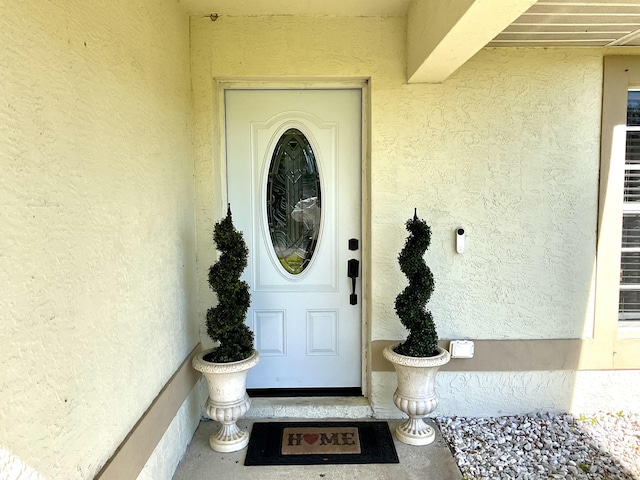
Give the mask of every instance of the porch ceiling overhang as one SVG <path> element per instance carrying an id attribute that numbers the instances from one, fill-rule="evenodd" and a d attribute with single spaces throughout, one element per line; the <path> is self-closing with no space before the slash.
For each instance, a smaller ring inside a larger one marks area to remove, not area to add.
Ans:
<path id="1" fill-rule="evenodd" d="M 409 83 L 441 83 L 483 47 L 634 46 L 640 46 L 640 0 L 457 0 L 453 1 L 433 0 L 300 0 L 293 2 L 286 0 L 178 0 L 191 15 L 207 15 L 214 13 L 225 16 L 290 15 L 315 16 L 407 16 L 407 79 Z"/>
<path id="2" fill-rule="evenodd" d="M 208 15 L 215 12 L 220 15 L 239 16 L 276 15 L 301 16 L 405 16 L 411 0 L 270 0 L 178 0 L 178 3 L 183 4 L 188 13 L 194 15 Z"/>

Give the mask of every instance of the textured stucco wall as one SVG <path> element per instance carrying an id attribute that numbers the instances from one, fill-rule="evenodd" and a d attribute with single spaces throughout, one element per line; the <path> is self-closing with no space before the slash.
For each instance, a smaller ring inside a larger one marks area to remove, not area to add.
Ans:
<path id="1" fill-rule="evenodd" d="M 438 372 L 436 389 L 440 403 L 433 415 L 468 416 L 493 416 L 522 414 L 540 411 L 583 413 L 603 411 L 638 411 L 640 371 L 537 371 L 533 372 Z M 374 399 L 375 415 L 380 418 L 399 418 L 403 415 L 390 401 L 390 396 L 397 386 L 395 372 L 375 372 Z"/>
<path id="2" fill-rule="evenodd" d="M 406 233 L 399 219 L 410 217 L 413 205 L 433 228 L 432 246 L 426 257 L 437 283 L 430 305 L 443 338 L 579 338 L 592 315 L 590 290 L 593 276 L 598 183 L 601 56 L 594 51 L 494 50 L 480 53 L 442 85 L 399 86 L 386 92 L 374 92 L 374 123 L 372 139 L 374 271 L 374 338 L 395 338 L 401 331 L 393 318 L 393 300 L 403 281 L 396 267 L 396 257 Z M 454 254 L 454 229 L 462 225 L 467 233 L 465 254 Z M 396 206 L 406 205 L 404 216 Z"/>
<path id="3" fill-rule="evenodd" d="M 174 1 L 116 0 L 38 2 L 2 1 L 0 20 L 0 207 L 0 311 L 2 366 L 0 370 L 0 471 L 3 478 L 93 479 L 197 342 L 198 332 L 190 298 L 195 290 L 195 241 L 189 46 L 189 19 Z"/>
<path id="4" fill-rule="evenodd" d="M 441 338 L 529 339 L 574 338 L 591 335 L 598 182 L 602 63 L 602 49 L 489 49 L 481 51 L 442 85 L 406 85 L 404 77 L 405 55 L 405 20 L 401 18 L 366 18 L 222 17 L 216 22 L 192 18 L 192 64 L 194 88 L 197 218 L 199 258 L 205 259 L 198 274 L 200 291 L 205 292 L 206 265 L 214 259 L 209 230 L 221 212 L 221 154 L 215 139 L 220 127 L 212 78 L 362 77 L 371 79 L 371 163 L 372 293 L 371 340 L 402 338 L 406 334 L 393 313 L 393 299 L 406 283 L 395 262 L 405 238 L 404 222 L 412 215 L 414 206 L 433 228 L 432 246 L 425 257 L 436 278 L 436 289 L 430 303 Z M 488 414 L 520 408 L 518 397 L 537 397 L 533 407 L 563 410 L 573 403 L 572 373 L 523 373 L 447 373 L 440 385 L 465 383 L 465 413 Z M 391 401 L 393 375 L 380 372 L 371 376 L 371 398 L 378 411 L 385 412 Z M 441 410 L 454 414 L 462 401 L 455 388 L 442 392 Z M 460 225 L 467 230 L 467 250 L 462 256 L 454 253 L 454 229 Z M 200 316 L 213 299 L 211 293 L 200 294 Z M 488 410 L 481 405 L 486 398 L 495 398 Z"/>

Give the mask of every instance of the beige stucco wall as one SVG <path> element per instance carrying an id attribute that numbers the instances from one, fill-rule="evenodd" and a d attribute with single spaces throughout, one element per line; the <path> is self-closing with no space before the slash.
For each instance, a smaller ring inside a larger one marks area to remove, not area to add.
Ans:
<path id="1" fill-rule="evenodd" d="M 593 281 L 597 212 L 602 65 L 603 49 L 486 49 L 479 53 L 441 85 L 406 85 L 405 80 L 405 19 L 400 17 L 378 18 L 221 17 L 216 23 L 204 18 L 192 18 L 192 64 L 194 92 L 197 217 L 199 258 L 209 259 L 199 265 L 200 292 L 205 292 L 206 267 L 214 259 L 209 229 L 222 213 L 222 160 L 218 139 L 220 124 L 214 78 L 274 79 L 369 78 L 371 89 L 371 219 L 372 240 L 370 340 L 403 338 L 405 332 L 393 314 L 393 299 L 405 284 L 395 259 L 405 239 L 404 223 L 416 207 L 433 229 L 432 247 L 425 257 L 436 278 L 436 290 L 429 305 L 434 314 L 441 338 L 506 339 L 586 338 L 592 334 L 593 310 Z M 464 414 L 499 414 L 526 408 L 565 409 L 577 404 L 587 408 L 588 402 L 574 402 L 574 372 L 450 373 L 439 379 L 439 389 L 454 386 L 442 394 L 441 411 L 454 414 L 464 403 Z M 371 398 L 378 412 L 388 414 L 394 383 L 393 373 L 377 372 L 369 376 Z M 466 252 L 461 256 L 454 252 L 454 229 L 460 225 L 467 230 Z M 200 317 L 211 303 L 211 293 L 200 294 Z M 492 409 L 482 408 L 481 403 L 493 397 Z M 514 399 L 538 397 L 534 403 Z"/>
<path id="2" fill-rule="evenodd" d="M 0 20 L 0 245 L 0 350 L 3 364 L 0 373 L 0 478 L 91 479 L 97 474 L 199 339 L 193 307 L 195 269 L 194 206 L 188 16 L 173 2 L 115 0 L 44 2 L 2 1 Z M 199 415 L 191 409 L 182 409 L 181 418 L 197 422 Z M 179 459 L 185 440 L 166 451 Z"/>

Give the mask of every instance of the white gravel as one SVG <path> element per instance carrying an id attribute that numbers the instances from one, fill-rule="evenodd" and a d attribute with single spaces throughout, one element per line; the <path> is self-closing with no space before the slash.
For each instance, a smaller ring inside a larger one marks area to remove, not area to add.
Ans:
<path id="1" fill-rule="evenodd" d="M 640 480 L 640 413 L 619 412 L 574 416 L 567 414 L 541 414 L 488 418 L 438 417 L 437 420 L 444 438 L 448 442 L 464 478 L 469 480 L 502 479 L 525 479 L 529 480 L 561 478 L 572 479 L 621 480 Z"/>

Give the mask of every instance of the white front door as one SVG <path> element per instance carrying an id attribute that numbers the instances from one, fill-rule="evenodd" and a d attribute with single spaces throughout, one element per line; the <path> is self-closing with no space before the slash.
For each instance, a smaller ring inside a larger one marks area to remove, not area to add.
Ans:
<path id="1" fill-rule="evenodd" d="M 348 263 L 351 259 L 351 274 L 360 273 L 361 247 L 361 90 L 231 90 L 225 90 L 226 159 L 228 196 L 235 226 L 242 232 L 249 248 L 249 265 L 242 276 L 250 285 L 252 299 L 247 321 L 255 334 L 256 347 L 261 356 L 260 363 L 249 372 L 247 388 L 352 388 L 361 386 L 362 331 L 361 310 L 361 278 L 353 279 L 348 276 Z"/>

